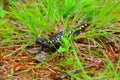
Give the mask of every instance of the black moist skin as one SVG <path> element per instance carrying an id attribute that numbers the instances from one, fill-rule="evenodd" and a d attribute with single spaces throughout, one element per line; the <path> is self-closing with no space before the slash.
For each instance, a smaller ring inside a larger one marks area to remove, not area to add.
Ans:
<path id="1" fill-rule="evenodd" d="M 57 47 L 61 46 L 60 45 L 61 40 L 64 35 L 67 34 L 68 36 L 72 34 L 73 36 L 74 37 L 78 35 L 82 32 L 85 31 L 85 30 L 90 24 L 83 23 L 85 24 L 81 24 L 73 28 L 68 28 L 67 30 L 63 31 L 60 32 L 52 37 L 51 36 L 48 40 L 46 39 L 38 38 L 36 39 L 36 43 L 41 45 L 39 52 L 41 52 L 45 46 L 46 49 L 47 48 L 51 49 Z"/>

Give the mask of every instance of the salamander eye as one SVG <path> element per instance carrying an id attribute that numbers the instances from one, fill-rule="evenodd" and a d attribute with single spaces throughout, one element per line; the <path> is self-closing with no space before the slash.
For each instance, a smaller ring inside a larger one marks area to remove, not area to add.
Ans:
<path id="1" fill-rule="evenodd" d="M 36 38 L 36 43 L 40 43 L 44 40 L 41 40 L 39 37 L 37 40 Z"/>
<path id="2" fill-rule="evenodd" d="M 45 43 L 47 42 L 43 40 L 40 42 Z"/>
<path id="3" fill-rule="evenodd" d="M 58 41 L 61 39 L 57 38 L 57 42 Z"/>
<path id="4" fill-rule="evenodd" d="M 44 40 L 40 41 L 43 42 L 44 42 Z"/>

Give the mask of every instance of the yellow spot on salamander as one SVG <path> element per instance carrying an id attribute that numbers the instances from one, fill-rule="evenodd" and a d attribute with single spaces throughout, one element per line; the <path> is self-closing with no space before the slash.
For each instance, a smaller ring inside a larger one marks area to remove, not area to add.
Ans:
<path id="1" fill-rule="evenodd" d="M 87 24 L 83 24 L 86 26 L 87 26 Z"/>
<path id="2" fill-rule="evenodd" d="M 61 39 L 57 38 L 57 42 L 58 41 Z"/>
<path id="3" fill-rule="evenodd" d="M 84 28 L 84 26 L 81 26 L 81 28 Z"/>
<path id="4" fill-rule="evenodd" d="M 63 38 L 63 36 L 60 37 Z"/>
<path id="5" fill-rule="evenodd" d="M 54 42 L 54 40 L 51 41 Z"/>

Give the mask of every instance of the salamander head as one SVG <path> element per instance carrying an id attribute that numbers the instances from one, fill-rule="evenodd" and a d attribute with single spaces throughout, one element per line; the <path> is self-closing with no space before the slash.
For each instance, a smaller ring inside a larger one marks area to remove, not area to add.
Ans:
<path id="1" fill-rule="evenodd" d="M 41 44 L 42 46 L 49 47 L 50 45 L 49 41 L 48 43 L 47 40 L 39 38 L 37 38 L 36 41 L 37 44 Z"/>

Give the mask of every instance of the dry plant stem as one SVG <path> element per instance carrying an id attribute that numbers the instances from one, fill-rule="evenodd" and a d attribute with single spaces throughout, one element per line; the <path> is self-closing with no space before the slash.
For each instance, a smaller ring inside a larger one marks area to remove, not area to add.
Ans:
<path id="1" fill-rule="evenodd" d="M 11 53 L 3 57 L 5 58 L 9 57 L 14 54 L 21 50 L 22 50 L 23 46 L 21 46 L 21 47 L 17 49 Z"/>
<path id="2" fill-rule="evenodd" d="M 25 51 L 28 55 L 39 62 L 48 66 L 53 68 L 55 67 L 49 64 L 45 61 L 38 60 L 38 59 L 33 56 L 30 52 L 26 51 Z M 59 71 L 66 72 L 64 70 L 57 68 Z M 55 73 L 55 72 L 50 70 L 50 71 Z M 49 62 L 51 60 L 50 58 Z"/>
<path id="3" fill-rule="evenodd" d="M 4 66 L 0 66 L 0 70 L 4 71 L 2 72 L 7 72 L 7 69 L 5 69 L 5 64 Z"/>
<path id="4" fill-rule="evenodd" d="M 6 46 L 0 47 L 0 49 L 3 49 L 16 47 L 21 47 L 23 45 L 16 45 L 12 46 Z"/>
<path id="5" fill-rule="evenodd" d="M 85 69 L 89 68 L 94 67 L 102 63 L 102 61 L 100 59 L 94 60 L 94 58 L 84 58 L 93 62 L 94 62 L 94 63 L 88 66 L 85 66 L 84 69 Z M 74 70 L 70 73 L 71 75 L 74 74 L 78 73 L 82 70 L 80 69 L 76 69 Z M 63 75 L 59 77 L 62 79 L 66 78 L 70 76 L 69 74 L 63 74 Z"/>
<path id="6" fill-rule="evenodd" d="M 82 70 L 80 69 L 76 69 L 74 70 L 70 73 L 71 75 L 74 74 L 78 73 Z M 62 79 L 66 78 L 70 76 L 69 74 L 63 74 L 63 75 L 59 77 Z M 96 64 L 95 63 L 88 66 L 85 66 L 84 69 L 90 68 L 95 66 Z"/>
<path id="7" fill-rule="evenodd" d="M 88 47 L 88 44 L 80 44 L 80 46 L 84 47 Z M 94 45 L 90 45 L 90 48 L 98 48 L 98 46 Z"/>

